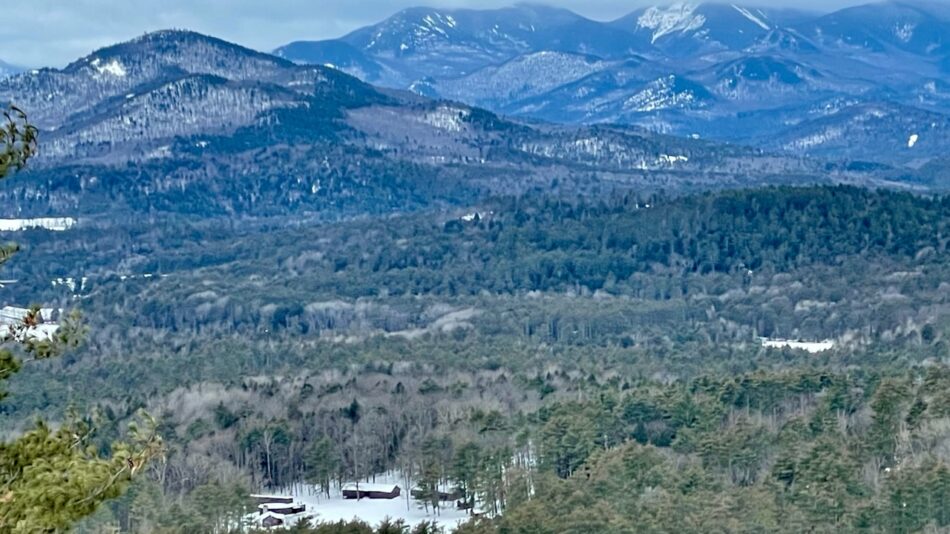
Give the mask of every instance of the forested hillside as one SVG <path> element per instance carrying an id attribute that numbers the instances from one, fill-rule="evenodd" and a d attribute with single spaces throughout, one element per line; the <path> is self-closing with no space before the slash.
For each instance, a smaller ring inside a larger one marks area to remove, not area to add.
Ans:
<path id="1" fill-rule="evenodd" d="M 463 104 L 374 87 L 331 67 L 300 65 L 195 32 L 170 30 L 150 33 L 130 41 L 99 49 L 61 69 L 40 69 L 0 79 L 0 103 L 17 105 L 28 111 L 40 130 L 44 145 L 31 169 L 0 187 L 0 214 L 9 217 L 33 216 L 130 218 L 174 214 L 195 217 L 296 217 L 326 221 L 423 209 L 468 206 L 494 196 L 531 194 L 598 199 L 635 192 L 679 192 L 767 185 L 840 183 L 939 190 L 947 186 L 943 172 L 856 163 L 834 163 L 687 137 L 675 137 L 620 124 L 556 125 L 516 120 Z M 921 147 L 929 146 L 931 135 L 921 132 Z"/>
<path id="2" fill-rule="evenodd" d="M 32 229 L 20 237 L 29 245 L 6 273 L 17 282 L 2 289 L 8 300 L 22 294 L 83 311 L 91 332 L 85 346 L 73 356 L 23 369 L 0 416 L 8 425 L 71 403 L 98 403 L 100 439 L 111 440 L 127 417 L 143 406 L 158 418 L 169 450 L 167 462 L 83 527 L 92 533 L 112 523 L 129 532 L 189 532 L 211 520 L 218 532 L 244 512 L 246 493 L 310 482 L 327 492 L 349 480 L 399 472 L 410 486 L 457 485 L 487 513 L 469 527 L 474 532 L 798 531 L 804 523 L 823 530 L 911 531 L 948 524 L 942 507 L 945 480 L 947 327 L 950 314 L 947 255 L 950 199 L 840 186 L 749 190 L 688 196 L 628 195 L 597 203 L 526 197 L 491 200 L 469 209 L 327 223 L 168 218 L 112 224 L 97 218 L 57 234 Z M 834 348 L 818 353 L 763 347 L 761 338 L 829 340 Z"/>
<path id="3" fill-rule="evenodd" d="M 613 21 L 596 21 L 563 9 L 530 4 L 498 9 L 409 8 L 333 41 L 294 41 L 270 54 L 189 30 L 141 27 L 175 22 L 283 43 L 289 30 L 354 24 L 364 6 L 268 5 L 229 9 L 158 5 L 140 17 L 140 3 L 87 16 L 85 2 L 24 12 L 23 28 L 76 19 L 80 23 L 27 53 L 50 58 L 123 31 L 141 36 L 100 48 L 59 68 L 14 69 L 0 61 L 0 506 L 0 534 L 51 532 L 146 534 L 261 534 L 275 530 L 305 534 L 923 533 L 950 532 L 950 86 L 950 9 L 899 0 L 823 13 L 719 4 L 644 5 Z"/>

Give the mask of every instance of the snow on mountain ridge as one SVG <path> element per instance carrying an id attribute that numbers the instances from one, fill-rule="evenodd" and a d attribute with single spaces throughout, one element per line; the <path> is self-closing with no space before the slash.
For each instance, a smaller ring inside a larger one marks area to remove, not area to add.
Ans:
<path id="1" fill-rule="evenodd" d="M 371 38 L 362 48 L 370 52 L 380 47 L 385 48 L 395 40 L 401 41 L 398 48 L 402 52 L 415 48 L 421 48 L 437 40 L 452 40 L 453 32 L 457 32 L 458 22 L 453 16 L 435 11 L 406 10 L 385 21 L 377 27 Z"/>
<path id="2" fill-rule="evenodd" d="M 465 126 L 465 122 L 471 113 L 468 109 L 445 105 L 447 106 L 440 106 L 434 110 L 425 113 L 417 118 L 420 122 L 448 132 L 461 132 Z"/>
<path id="3" fill-rule="evenodd" d="M 732 3 L 732 7 L 749 20 L 763 29 L 767 31 L 771 31 L 771 27 L 760 18 L 755 15 L 747 9 L 736 5 Z M 764 16 L 760 10 L 759 14 Z"/>
<path id="4" fill-rule="evenodd" d="M 488 102 L 494 99 L 524 98 L 538 95 L 603 69 L 609 65 L 593 57 L 550 51 L 545 51 L 524 55 L 498 66 L 487 67 L 465 77 L 438 84 L 440 96 L 478 103 Z"/>
<path id="5" fill-rule="evenodd" d="M 655 6 L 646 9 L 637 21 L 638 28 L 653 30 L 651 43 L 655 43 L 659 39 L 664 36 L 675 32 L 684 33 L 698 30 L 706 24 L 706 17 L 700 14 L 694 15 L 699 4 L 677 3 L 665 8 Z"/>
<path id="6" fill-rule="evenodd" d="M 909 43 L 913 37 L 916 25 L 912 23 L 906 23 L 902 24 L 897 24 L 894 29 L 894 33 L 896 37 L 905 43 Z"/>
<path id="7" fill-rule="evenodd" d="M 651 82 L 643 89 L 626 100 L 623 105 L 624 109 L 639 112 L 652 112 L 667 109 L 672 109 L 688 107 L 697 101 L 696 94 L 690 90 L 677 90 L 677 79 L 674 74 Z"/>
<path id="8" fill-rule="evenodd" d="M 127 72 L 124 66 L 116 59 L 114 59 L 110 62 L 103 65 L 100 58 L 95 58 L 90 63 L 98 72 L 100 74 L 110 74 L 119 77 L 123 77 L 127 75 Z"/>

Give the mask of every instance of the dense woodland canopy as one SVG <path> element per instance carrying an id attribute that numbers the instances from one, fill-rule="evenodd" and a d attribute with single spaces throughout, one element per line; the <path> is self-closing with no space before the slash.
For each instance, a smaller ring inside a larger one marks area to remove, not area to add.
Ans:
<path id="1" fill-rule="evenodd" d="M 949 397 L 947 247 L 950 199 L 843 186 L 723 192 L 683 197 L 650 196 L 590 204 L 529 198 L 499 199 L 462 212 L 429 212 L 318 225 L 264 221 L 89 221 L 61 234 L 24 232 L 24 265 L 9 265 L 19 285 L 3 289 L 6 299 L 29 290 L 40 300 L 82 308 L 91 331 L 85 348 L 63 359 L 24 370 L 10 386 L 11 400 L 0 406 L 0 419 L 13 425 L 72 403 L 97 403 L 99 437 L 105 442 L 119 435 L 124 421 L 142 407 L 157 417 L 169 450 L 166 461 L 78 528 L 87 533 L 114 526 L 128 532 L 226 531 L 248 510 L 247 492 L 307 483 L 324 492 L 352 479 L 399 471 L 413 487 L 458 486 L 487 513 L 461 532 L 789 531 L 919 532 L 947 527 Z M 819 354 L 761 348 L 760 336 L 837 342 L 834 350 Z M 300 532 L 402 532 L 398 524 L 300 526 Z"/>
<path id="2" fill-rule="evenodd" d="M 948 121 L 885 103 L 819 105 L 852 130 L 826 141 L 861 159 L 915 162 L 915 169 L 855 160 L 833 163 L 732 145 L 655 134 L 656 97 L 712 97 L 695 83 L 667 77 L 648 85 L 650 129 L 603 123 L 580 127 L 511 121 L 484 110 L 373 87 L 330 66 L 301 65 L 188 31 L 161 31 L 94 52 L 62 69 L 42 69 L 0 81 L 0 100 L 27 102 L 45 137 L 37 163 L 37 131 L 15 107 L 0 122 L 0 179 L 32 162 L 30 170 L 0 184 L 6 217 L 62 216 L 61 233 L 38 228 L 0 235 L 0 257 L 0 299 L 25 311 L 19 323 L 7 306 L 0 335 L 0 532 L 257 533 L 254 493 L 295 492 L 297 497 L 339 496 L 345 484 L 400 481 L 406 506 L 419 506 L 433 522 L 321 522 L 328 513 L 289 529 L 301 533 L 437 533 L 441 518 L 464 517 L 461 534 L 788 532 L 950 532 L 950 264 L 947 260 L 950 198 L 922 193 L 946 190 L 945 161 L 935 160 Z M 732 103 L 742 71 L 775 90 L 767 62 L 755 61 L 728 72 Z M 761 113 L 745 114 L 775 147 L 788 148 Z M 452 16 L 450 33 L 421 11 L 426 34 L 461 35 Z M 61 323 L 50 340 L 26 335 L 51 319 Z M 795 95 L 781 90 L 782 117 L 796 115 Z M 765 26 L 742 8 L 720 10 L 757 27 Z M 829 348 L 815 353 L 788 348 L 791 339 Z M 722 127 L 713 109 L 698 101 L 704 121 Z M 834 183 L 887 186 L 903 191 L 824 185 Z M 642 58 L 621 67 L 650 73 Z M 929 45 L 920 66 L 937 67 Z M 607 31 L 596 42 L 628 42 Z M 544 52 L 536 66 L 565 57 Z M 20 218 L 3 224 L 51 226 Z M 830 96 L 827 76 L 815 97 Z"/>

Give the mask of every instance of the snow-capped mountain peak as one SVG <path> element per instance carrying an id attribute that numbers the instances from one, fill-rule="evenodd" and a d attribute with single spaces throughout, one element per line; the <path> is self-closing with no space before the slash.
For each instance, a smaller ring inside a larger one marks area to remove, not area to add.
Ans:
<path id="1" fill-rule="evenodd" d="M 457 40 L 460 36 L 459 24 L 456 18 L 451 14 L 427 8 L 411 8 L 402 11 L 390 18 L 375 26 L 369 34 L 358 38 L 357 41 L 363 41 L 359 47 L 365 52 L 372 52 L 388 51 L 399 54 L 432 46 L 437 42 Z"/>
<path id="2" fill-rule="evenodd" d="M 698 30 L 704 26 L 706 19 L 702 14 L 694 13 L 700 5 L 687 3 L 677 3 L 667 7 L 650 7 L 641 14 L 637 21 L 638 28 L 652 31 L 652 38 L 650 42 L 654 43 L 663 36 L 673 33 L 684 33 Z"/>
<path id="3" fill-rule="evenodd" d="M 429 33 L 436 33 L 444 37 L 448 37 L 448 32 L 456 27 L 457 23 L 451 15 L 444 15 L 438 12 L 424 15 L 419 22 L 416 23 L 416 31 L 418 35 Z"/>

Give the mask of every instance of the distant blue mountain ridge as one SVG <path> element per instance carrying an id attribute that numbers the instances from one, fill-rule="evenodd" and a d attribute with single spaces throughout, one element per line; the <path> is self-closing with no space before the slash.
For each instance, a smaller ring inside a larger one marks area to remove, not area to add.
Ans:
<path id="1" fill-rule="evenodd" d="M 860 148 L 832 141 L 862 109 L 878 104 L 883 109 L 912 109 L 920 117 L 941 117 L 950 111 L 950 7 L 936 3 L 891 1 L 848 8 L 829 13 L 709 3 L 644 7 L 614 21 L 594 21 L 567 10 L 531 4 L 493 10 L 408 8 L 385 20 L 332 40 L 291 42 L 273 53 L 296 63 L 332 66 L 375 85 L 412 91 L 427 97 L 455 100 L 511 115 L 564 123 L 618 123 L 634 125 L 663 133 L 774 147 L 801 155 L 821 154 L 847 158 L 868 154 L 886 162 L 915 165 L 946 148 L 947 133 L 933 120 L 925 124 L 875 125 L 883 130 L 862 131 Z"/>
<path id="2" fill-rule="evenodd" d="M 0 78 L 8 77 L 25 71 L 26 69 L 0 60 Z"/>

